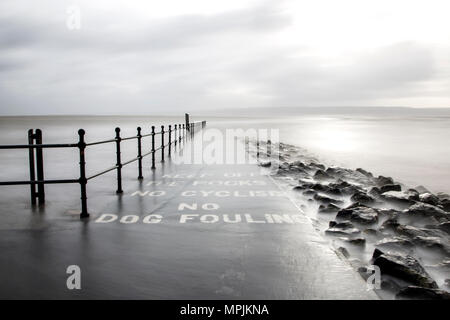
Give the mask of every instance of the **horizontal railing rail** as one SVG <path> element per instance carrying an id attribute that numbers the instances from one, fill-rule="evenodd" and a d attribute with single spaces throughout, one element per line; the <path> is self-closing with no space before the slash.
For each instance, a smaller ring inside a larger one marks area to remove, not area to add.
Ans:
<path id="1" fill-rule="evenodd" d="M 0 149 L 23 149 L 49 148 L 69 148 L 78 147 L 78 144 L 39 144 L 34 145 L 0 145 Z"/>
<path id="2" fill-rule="evenodd" d="M 44 184 L 53 184 L 79 183 L 81 196 L 81 210 L 80 217 L 83 218 L 89 217 L 87 206 L 87 193 L 86 186 L 88 181 L 110 172 L 116 170 L 117 174 L 117 194 L 122 193 L 122 167 L 138 161 L 138 179 L 143 179 L 142 162 L 143 158 L 152 154 L 151 165 L 152 170 L 156 169 L 155 160 L 155 154 L 161 150 L 161 162 L 164 162 L 165 150 L 168 147 L 168 156 L 171 156 L 172 144 L 176 148 L 177 143 L 186 142 L 188 136 L 185 132 L 190 132 L 192 137 L 197 127 L 205 128 L 206 121 L 196 122 L 188 122 L 189 116 L 187 115 L 185 124 L 168 125 L 168 131 L 162 124 L 161 131 L 155 132 L 155 126 L 151 126 L 151 133 L 145 134 L 141 134 L 142 128 L 137 126 L 137 135 L 123 138 L 120 135 L 120 127 L 115 128 L 116 135 L 114 139 L 102 140 L 85 143 L 85 132 L 82 128 L 78 132 L 79 139 L 78 143 L 58 144 L 42 144 L 42 131 L 39 129 L 28 131 L 28 144 L 6 145 L 0 145 L 0 149 L 29 149 L 29 164 L 30 180 L 14 181 L 0 181 L 0 185 L 30 185 L 31 203 L 35 205 L 37 199 L 40 206 L 45 203 L 45 195 Z M 79 148 L 79 161 L 80 177 L 77 179 L 44 179 L 44 171 L 43 150 L 49 148 Z M 116 143 L 116 164 L 108 168 L 86 177 L 86 167 L 85 152 L 85 148 L 108 143 Z M 121 142 L 135 139 L 138 141 L 137 148 L 137 156 L 122 163 L 121 154 Z M 151 137 L 151 150 L 142 154 L 142 138 Z M 161 135 L 161 146 L 155 147 L 155 135 Z M 164 140 L 166 133 L 169 141 L 165 144 Z"/>

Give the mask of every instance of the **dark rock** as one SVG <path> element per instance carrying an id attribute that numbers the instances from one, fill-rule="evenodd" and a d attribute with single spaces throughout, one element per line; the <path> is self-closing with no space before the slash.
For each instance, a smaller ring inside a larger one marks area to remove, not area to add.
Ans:
<path id="1" fill-rule="evenodd" d="M 309 162 L 309 166 L 316 169 L 323 170 L 323 171 L 327 168 L 322 164 L 320 164 L 315 162 L 311 162 L 310 164 Z"/>
<path id="2" fill-rule="evenodd" d="M 330 221 L 329 225 L 330 227 L 324 232 L 328 234 L 339 235 L 352 235 L 360 233 L 360 230 L 354 227 L 352 223 L 348 221 L 339 222 L 339 223 L 334 221 Z"/>
<path id="3" fill-rule="evenodd" d="M 414 216 L 423 216 L 428 217 L 433 216 L 437 218 L 445 218 L 449 217 L 449 214 L 448 214 L 443 210 L 438 207 L 428 204 L 420 202 L 411 206 L 406 210 L 403 212 L 406 214 Z"/>
<path id="4" fill-rule="evenodd" d="M 372 258 L 373 259 L 377 258 L 383 254 L 384 254 L 381 250 L 377 249 L 375 249 L 373 253 Z"/>
<path id="5" fill-rule="evenodd" d="M 374 197 L 380 197 L 381 193 L 381 192 L 380 188 L 376 187 L 372 187 L 368 192 L 368 194 Z"/>
<path id="6" fill-rule="evenodd" d="M 419 201 L 420 193 L 416 190 L 411 188 L 407 190 L 407 192 L 410 196 L 412 200 Z"/>
<path id="7" fill-rule="evenodd" d="M 401 236 L 402 235 L 413 238 L 418 236 L 422 236 L 425 237 L 429 235 L 427 231 L 429 230 L 427 229 L 417 228 L 417 227 L 406 225 L 400 225 L 396 228 L 397 234 L 398 232 Z"/>
<path id="8" fill-rule="evenodd" d="M 362 237 L 351 238 L 347 237 L 340 237 L 339 239 L 354 245 L 365 245 L 366 239 Z"/>
<path id="9" fill-rule="evenodd" d="M 416 236 L 415 238 L 414 236 L 413 242 L 417 245 L 430 249 L 437 249 L 444 252 L 447 255 L 450 251 L 448 246 L 443 244 L 441 239 L 438 237 L 436 237 Z"/>
<path id="10" fill-rule="evenodd" d="M 401 186 L 397 184 L 388 184 L 380 187 L 381 194 L 382 193 L 392 191 L 401 191 Z"/>
<path id="11" fill-rule="evenodd" d="M 301 183 L 304 188 L 308 188 L 313 190 L 327 194 L 341 196 L 342 194 L 339 188 L 336 188 L 336 187 L 318 183 L 307 182 L 302 180 L 298 181 Z"/>
<path id="12" fill-rule="evenodd" d="M 271 161 L 260 161 L 258 164 L 259 166 L 264 167 L 270 167 L 271 165 Z M 285 167 L 288 168 L 288 167 L 289 166 Z"/>
<path id="13" fill-rule="evenodd" d="M 365 203 L 372 203 L 376 200 L 373 197 L 363 192 L 359 191 L 358 191 L 349 199 L 354 202 Z"/>
<path id="14" fill-rule="evenodd" d="M 299 161 L 296 161 L 289 164 L 289 171 L 296 172 L 298 172 L 306 176 L 307 176 L 314 172 L 315 170 L 306 166 L 303 162 Z"/>
<path id="15" fill-rule="evenodd" d="M 316 194 L 314 197 L 315 200 L 323 204 L 328 204 L 332 203 L 337 204 L 343 204 L 343 201 L 336 199 L 324 196 L 323 196 Z"/>
<path id="16" fill-rule="evenodd" d="M 422 300 L 450 300 L 450 293 L 443 290 L 417 286 L 408 286 L 408 287 L 401 289 L 399 293 L 396 295 L 396 299 L 401 299 Z"/>
<path id="17" fill-rule="evenodd" d="M 400 212 L 400 211 L 393 209 L 377 209 L 378 213 L 381 215 L 386 216 L 390 218 L 396 218 Z"/>
<path id="18" fill-rule="evenodd" d="M 432 229 L 439 229 L 447 233 L 448 234 L 450 234 L 450 222 L 443 222 L 436 225 L 426 225 L 425 228 Z"/>
<path id="19" fill-rule="evenodd" d="M 317 191 L 323 192 L 327 192 L 329 189 L 329 187 L 328 186 L 323 184 L 316 183 L 312 185 L 311 188 Z"/>
<path id="20" fill-rule="evenodd" d="M 342 209 L 338 212 L 336 218 L 339 219 L 349 219 L 354 222 L 362 224 L 370 224 L 378 222 L 378 212 L 374 209 L 364 206 L 358 206 L 358 207 Z"/>
<path id="21" fill-rule="evenodd" d="M 340 180 L 336 183 L 331 183 L 328 185 L 330 189 L 336 189 L 340 190 L 340 193 L 344 195 L 352 195 L 357 192 L 362 190 L 358 187 L 345 181 Z"/>
<path id="22" fill-rule="evenodd" d="M 354 225 L 349 221 L 344 221 L 338 222 L 334 221 L 330 221 L 329 223 L 329 227 L 332 228 L 334 228 L 333 227 L 346 229 L 347 228 L 354 228 Z"/>
<path id="23" fill-rule="evenodd" d="M 389 249 L 399 249 L 401 250 L 408 249 L 408 250 L 414 247 L 414 245 L 411 241 L 406 238 L 402 237 L 393 237 L 391 238 L 386 238 L 379 241 L 375 244 L 377 248 L 378 247 Z"/>
<path id="24" fill-rule="evenodd" d="M 431 205 L 436 206 L 438 205 L 440 201 L 438 197 L 430 193 L 424 193 L 419 195 L 419 198 L 421 202 L 426 203 Z"/>
<path id="25" fill-rule="evenodd" d="M 364 280 L 367 280 L 370 275 L 370 273 L 368 271 L 367 267 L 363 266 L 357 269 L 358 272 Z"/>
<path id="26" fill-rule="evenodd" d="M 444 199 L 440 200 L 440 201 L 439 205 L 442 206 L 443 210 L 447 211 L 445 212 L 450 212 L 450 199 Z"/>
<path id="27" fill-rule="evenodd" d="M 410 205 L 414 204 L 416 198 L 418 201 L 418 195 L 414 193 L 412 193 L 408 191 L 389 191 L 387 192 L 381 194 L 383 195 L 381 195 L 386 201 L 391 202 L 402 204 Z"/>
<path id="28" fill-rule="evenodd" d="M 294 187 L 293 186 L 293 190 L 298 191 L 304 191 L 306 188 L 307 190 L 307 188 L 301 185 L 299 185 Z"/>
<path id="29" fill-rule="evenodd" d="M 339 252 L 345 257 L 348 258 L 350 257 L 350 255 L 347 249 L 343 247 L 340 247 L 336 250 Z"/>
<path id="30" fill-rule="evenodd" d="M 365 234 L 373 236 L 378 235 L 378 231 L 376 229 L 368 228 L 363 231 Z"/>
<path id="31" fill-rule="evenodd" d="M 348 172 L 344 169 L 339 167 L 330 167 L 325 170 L 325 171 L 328 175 L 335 176 L 333 177 L 342 176 L 344 175 Z"/>
<path id="32" fill-rule="evenodd" d="M 317 193 L 313 190 L 309 189 L 302 192 L 302 194 L 306 196 L 313 196 Z"/>
<path id="33" fill-rule="evenodd" d="M 413 189 L 420 194 L 427 193 L 431 193 L 428 189 L 423 186 L 418 186 Z"/>
<path id="34" fill-rule="evenodd" d="M 330 188 L 326 191 L 324 191 L 324 193 L 337 196 L 341 196 L 343 195 L 342 191 L 338 188 Z"/>
<path id="35" fill-rule="evenodd" d="M 290 165 L 288 169 L 289 172 L 299 174 L 304 176 L 308 176 L 310 174 L 307 171 L 299 167 Z"/>
<path id="36" fill-rule="evenodd" d="M 398 292 L 401 288 L 401 286 L 394 281 L 393 281 L 390 279 L 383 279 L 381 282 L 380 288 L 383 290 L 389 291 L 392 292 Z"/>
<path id="37" fill-rule="evenodd" d="M 446 279 L 444 284 L 445 284 L 446 287 L 450 288 L 450 279 Z"/>
<path id="38" fill-rule="evenodd" d="M 342 194 L 347 195 L 352 195 L 356 193 L 361 191 L 361 189 L 356 186 L 352 185 L 352 186 L 342 188 L 341 190 Z"/>
<path id="39" fill-rule="evenodd" d="M 388 230 L 392 231 L 396 231 L 400 224 L 396 218 L 390 218 L 383 222 L 380 228 L 381 231 Z"/>
<path id="40" fill-rule="evenodd" d="M 367 207 L 367 206 L 358 202 L 356 202 L 349 205 L 349 206 L 344 209 L 352 209 L 360 207 Z"/>
<path id="41" fill-rule="evenodd" d="M 339 207 L 332 203 L 331 203 L 327 205 L 320 205 L 318 210 L 320 214 L 321 213 L 335 213 L 340 210 L 340 207 Z"/>
<path id="42" fill-rule="evenodd" d="M 319 180 L 329 180 L 333 178 L 324 171 L 319 169 L 319 171 L 318 169 L 314 175 L 314 179 Z"/>
<path id="43" fill-rule="evenodd" d="M 302 167 L 300 168 L 305 168 L 307 167 L 305 163 L 299 160 L 295 160 L 297 161 L 294 161 L 290 164 L 293 166 Z"/>
<path id="44" fill-rule="evenodd" d="M 385 274 L 396 277 L 415 285 L 427 288 L 437 289 L 438 287 L 435 281 L 429 276 L 425 270 L 415 258 L 409 255 L 389 253 L 385 253 L 380 250 L 375 249 L 373 256 L 373 264 L 379 267 L 382 274 Z"/>
<path id="45" fill-rule="evenodd" d="M 353 185 L 347 182 L 340 179 L 335 183 L 333 183 L 329 184 L 330 187 L 343 188 L 353 186 Z"/>
<path id="46" fill-rule="evenodd" d="M 390 177 L 385 177 L 381 175 L 374 179 L 377 184 L 377 185 L 382 186 L 390 184 L 394 184 L 394 182 L 392 178 Z"/>
<path id="47" fill-rule="evenodd" d="M 328 186 L 323 184 L 310 182 L 306 180 L 299 180 L 300 184 L 301 184 L 300 186 L 304 189 L 310 189 L 316 191 L 322 192 L 326 192 L 330 189 L 329 188 Z"/>
<path id="48" fill-rule="evenodd" d="M 364 175 L 369 178 L 372 178 L 373 176 L 373 174 L 361 168 L 357 168 L 356 171 Z"/>

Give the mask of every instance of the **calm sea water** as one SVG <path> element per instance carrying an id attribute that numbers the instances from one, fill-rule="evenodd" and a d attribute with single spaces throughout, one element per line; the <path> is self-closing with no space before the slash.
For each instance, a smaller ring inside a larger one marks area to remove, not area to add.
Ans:
<path id="1" fill-rule="evenodd" d="M 231 125 L 238 127 L 272 128 L 279 129 L 280 135 L 280 141 L 305 148 L 311 153 L 328 165 L 336 165 L 354 169 L 360 167 L 378 174 L 390 176 L 412 187 L 422 185 L 434 192 L 450 192 L 450 116 L 413 116 L 409 117 L 369 116 L 359 116 L 312 116 L 266 119 L 251 119 L 232 120 L 226 121 Z"/>
<path id="2" fill-rule="evenodd" d="M 329 165 L 336 165 L 352 168 L 361 167 L 374 173 L 390 176 L 410 186 L 422 185 L 435 192 L 450 192 L 450 117 L 442 116 L 437 117 L 425 116 L 400 117 L 374 116 L 305 116 L 301 117 L 252 119 L 248 118 L 206 118 L 209 127 L 274 128 L 280 131 L 280 141 L 303 147 Z M 143 126 L 145 133 L 149 133 L 151 124 L 165 125 L 183 122 L 183 117 L 1 117 L 0 121 L 0 144 L 19 143 L 26 143 L 26 132 L 28 128 L 42 128 L 45 142 L 76 142 L 78 128 L 85 128 L 87 141 L 114 137 L 114 127 L 120 126 L 124 136 L 135 135 L 137 125 Z M 70 178 L 78 174 L 76 150 L 47 150 L 45 156 L 52 165 L 46 167 L 47 178 L 61 178 L 61 172 Z M 27 162 L 26 151 L 7 151 L 1 150 L 0 155 L 1 168 L 0 179 L 15 178 L 27 178 Z M 88 170 L 93 172 L 97 169 L 114 164 L 114 145 L 99 146 L 88 155 L 89 164 Z M 131 142 L 123 146 L 124 158 L 135 156 L 135 143 Z M 149 148 L 148 141 L 144 148 Z"/>

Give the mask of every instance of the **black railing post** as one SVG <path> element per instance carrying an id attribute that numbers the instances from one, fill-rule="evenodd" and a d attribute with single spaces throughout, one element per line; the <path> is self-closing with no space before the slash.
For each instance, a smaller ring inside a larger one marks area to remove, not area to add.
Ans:
<path id="1" fill-rule="evenodd" d="M 185 140 L 185 132 L 186 132 L 185 128 L 185 124 L 182 125 L 182 129 L 183 135 L 182 134 L 183 139 L 183 143 Z"/>
<path id="2" fill-rule="evenodd" d="M 176 148 L 177 142 L 177 124 L 175 124 L 174 127 L 174 142 Z"/>
<path id="3" fill-rule="evenodd" d="M 78 147 L 79 149 L 79 158 L 80 172 L 80 176 L 79 180 L 81 193 L 81 209 L 80 218 L 86 218 L 90 216 L 87 209 L 87 192 L 86 188 L 87 182 L 85 167 L 86 164 L 85 159 L 85 152 L 86 144 L 84 140 L 85 131 L 83 129 L 79 129 L 78 133 L 79 137 Z"/>
<path id="4" fill-rule="evenodd" d="M 168 152 L 168 156 L 171 157 L 171 136 L 172 134 L 171 125 L 169 125 L 168 136 L 168 148 L 169 148 Z"/>
<path id="5" fill-rule="evenodd" d="M 117 127 L 115 129 L 116 135 L 115 139 L 116 143 L 116 151 L 117 161 L 116 165 L 117 171 L 117 189 L 116 193 L 119 194 L 123 192 L 122 187 L 122 177 L 121 172 L 122 168 L 121 159 L 121 151 L 120 146 L 121 140 L 120 133 L 120 129 L 121 128 Z"/>
<path id="6" fill-rule="evenodd" d="M 142 141 L 141 127 L 137 127 L 137 131 L 138 149 L 138 178 L 139 180 L 143 179 L 142 170 L 142 148 L 141 139 Z"/>
<path id="7" fill-rule="evenodd" d="M 29 148 L 29 165 L 30 181 L 32 182 L 35 181 L 35 163 L 34 150 L 33 148 Z M 36 204 L 36 185 L 33 183 L 31 183 L 30 186 L 31 203 L 34 205 Z M 34 142 L 34 136 L 33 129 L 29 129 L 28 132 L 28 144 L 33 146 Z"/>
<path id="8" fill-rule="evenodd" d="M 42 148 L 36 148 L 36 154 L 37 176 L 37 180 L 40 181 L 44 181 L 43 155 L 43 151 Z M 38 201 L 39 205 L 44 204 L 45 202 L 45 194 L 44 183 L 39 181 L 38 186 Z M 35 138 L 36 136 L 36 144 L 38 145 L 42 144 L 42 132 L 40 129 L 36 129 Z"/>
<path id="9" fill-rule="evenodd" d="M 245 152 L 248 153 L 249 153 L 249 137 L 245 136 L 245 141 L 244 139 L 245 145 Z"/>
<path id="10" fill-rule="evenodd" d="M 257 139 L 256 145 L 257 153 L 256 151 L 257 158 L 258 160 L 260 155 L 259 146 L 259 139 Z"/>
<path id="11" fill-rule="evenodd" d="M 179 143 L 181 143 L 181 132 L 182 134 L 181 128 L 181 124 L 179 124 Z"/>
<path id="12" fill-rule="evenodd" d="M 189 122 L 190 124 L 189 119 L 189 114 L 185 113 L 185 121 L 186 127 L 188 130 L 189 132 Z"/>
<path id="13" fill-rule="evenodd" d="M 164 127 L 162 124 L 161 129 L 161 162 L 164 162 Z"/>
<path id="14" fill-rule="evenodd" d="M 151 149 L 152 157 L 152 164 L 151 169 L 155 169 L 156 168 L 155 165 L 155 126 L 152 126 L 151 129 L 152 145 Z"/>
<path id="15" fill-rule="evenodd" d="M 270 157 L 271 155 L 271 140 L 267 140 L 267 157 Z"/>

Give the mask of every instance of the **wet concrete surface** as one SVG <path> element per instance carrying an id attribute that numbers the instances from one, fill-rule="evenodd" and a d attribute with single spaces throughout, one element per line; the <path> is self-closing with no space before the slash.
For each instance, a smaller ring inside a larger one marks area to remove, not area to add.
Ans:
<path id="1" fill-rule="evenodd" d="M 31 208 L 27 190 L 24 186 L 2 188 L 0 226 L 0 298 L 5 299 L 237 299 L 377 299 L 376 294 L 366 290 L 366 283 L 350 266 L 333 251 L 307 218 L 256 164 L 217 165 L 195 164 L 176 164 L 169 159 L 152 172 L 145 161 L 145 180 L 137 181 L 135 166 L 125 167 L 123 173 L 124 194 L 115 195 L 115 172 L 94 180 L 88 184 L 90 218 L 81 222 L 79 218 L 79 190 L 77 185 L 46 186 L 47 203 L 44 208 Z M 68 276 L 66 270 L 69 265 L 78 265 L 81 269 L 81 290 L 68 290 L 66 284 Z"/>

